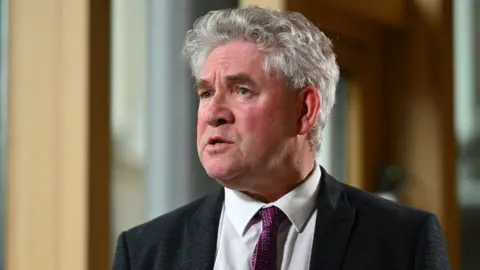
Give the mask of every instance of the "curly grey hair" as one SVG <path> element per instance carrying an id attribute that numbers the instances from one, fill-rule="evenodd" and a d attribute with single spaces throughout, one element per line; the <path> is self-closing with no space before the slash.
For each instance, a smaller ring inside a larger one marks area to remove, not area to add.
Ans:
<path id="1" fill-rule="evenodd" d="M 188 60 L 194 77 L 198 78 L 203 63 L 211 51 L 220 45 L 225 44 L 233 40 L 243 40 L 257 44 L 258 48 L 266 54 L 264 66 L 265 70 L 273 74 L 279 73 L 283 75 L 289 88 L 302 89 L 307 86 L 312 85 L 318 89 L 321 102 L 318 121 L 308 135 L 309 141 L 313 151 L 320 151 L 322 131 L 334 105 L 336 88 L 339 78 L 339 69 L 330 39 L 306 18 L 302 14 L 294 12 L 283 12 L 251 6 L 243 8 L 212 11 L 196 20 L 192 29 L 188 31 L 182 53 Z"/>

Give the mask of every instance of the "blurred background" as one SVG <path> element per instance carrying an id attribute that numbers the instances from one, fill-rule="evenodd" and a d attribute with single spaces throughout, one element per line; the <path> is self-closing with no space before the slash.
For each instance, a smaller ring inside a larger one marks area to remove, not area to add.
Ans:
<path id="1" fill-rule="evenodd" d="M 179 54 L 185 33 L 197 18 L 209 11 L 251 4 L 301 12 L 322 29 L 334 42 L 342 73 L 337 92 L 337 104 L 324 132 L 322 149 L 317 156 L 318 162 L 342 181 L 401 203 L 434 212 L 442 223 L 454 269 L 480 270 L 480 13 L 480 1 L 474 0 L 335 0 L 312 1 L 306 0 L 239 1 L 235 0 L 116 0 L 104 1 L 82 0 L 0 0 L 0 270 L 35 269 L 109 269 L 117 238 L 122 231 L 144 222 L 219 188 L 215 181 L 208 178 L 198 160 L 195 143 L 197 100 L 189 70 Z"/>

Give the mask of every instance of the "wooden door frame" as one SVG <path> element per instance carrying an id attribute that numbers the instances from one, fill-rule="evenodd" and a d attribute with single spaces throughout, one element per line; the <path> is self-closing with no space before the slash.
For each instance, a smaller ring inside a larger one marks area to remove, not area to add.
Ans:
<path id="1" fill-rule="evenodd" d="M 458 216 L 456 196 L 456 162 L 453 120 L 453 97 L 452 0 L 437 1 L 430 6 L 419 0 L 404 1 L 399 13 L 391 13 L 391 18 L 382 18 L 374 14 L 382 11 L 372 3 L 372 9 L 355 9 L 354 0 L 342 0 L 342 5 L 352 1 L 352 6 L 348 8 L 339 6 L 330 1 L 287 1 L 286 9 L 302 13 L 330 35 L 334 39 L 340 65 L 354 75 L 351 84 L 349 103 L 349 120 L 348 129 L 351 136 L 349 143 L 349 183 L 369 191 L 374 190 L 378 180 L 377 170 L 386 162 L 404 167 L 408 177 L 405 188 L 399 190 L 400 202 L 433 212 L 439 217 L 447 241 L 452 263 L 452 269 L 459 269 L 460 254 Z M 378 4 L 387 2 L 379 0 Z"/>

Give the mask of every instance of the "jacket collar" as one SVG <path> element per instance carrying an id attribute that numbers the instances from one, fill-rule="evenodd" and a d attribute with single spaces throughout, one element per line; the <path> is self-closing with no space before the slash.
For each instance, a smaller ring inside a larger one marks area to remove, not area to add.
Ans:
<path id="1" fill-rule="evenodd" d="M 341 183 L 322 169 L 322 177 L 317 198 L 317 216 L 315 228 L 315 232 L 311 254 L 310 267 L 311 270 L 318 269 L 341 269 L 345 254 L 349 241 L 354 221 L 355 213 L 355 208 L 349 201 L 344 189 L 345 185 Z"/>

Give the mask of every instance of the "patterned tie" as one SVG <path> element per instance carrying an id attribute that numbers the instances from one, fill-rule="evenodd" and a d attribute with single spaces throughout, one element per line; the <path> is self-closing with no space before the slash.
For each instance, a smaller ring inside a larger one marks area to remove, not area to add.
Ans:
<path id="1" fill-rule="evenodd" d="M 263 222 L 262 231 L 256 246 L 253 254 L 252 265 L 252 270 L 276 270 L 277 238 L 277 232 L 281 221 L 285 218 L 285 214 L 278 208 L 274 206 L 266 208 L 260 210 L 258 214 Z"/>

